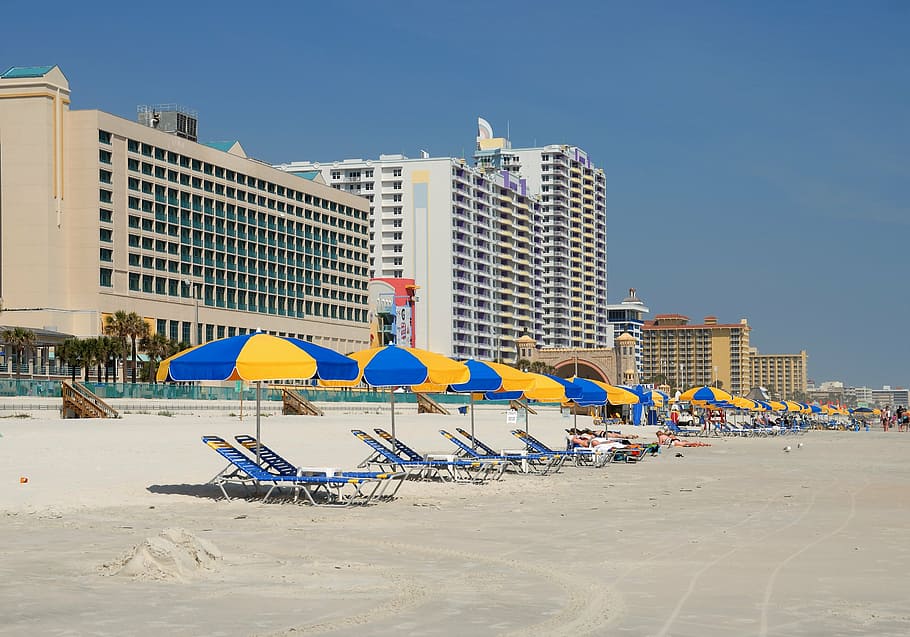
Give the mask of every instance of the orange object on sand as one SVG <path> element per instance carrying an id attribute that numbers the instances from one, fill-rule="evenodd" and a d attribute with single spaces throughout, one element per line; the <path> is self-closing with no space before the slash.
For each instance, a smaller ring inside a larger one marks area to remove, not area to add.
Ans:
<path id="1" fill-rule="evenodd" d="M 28 483 L 28 477 L 22 476 L 21 476 L 19 480 L 20 484 L 23 484 Z"/>

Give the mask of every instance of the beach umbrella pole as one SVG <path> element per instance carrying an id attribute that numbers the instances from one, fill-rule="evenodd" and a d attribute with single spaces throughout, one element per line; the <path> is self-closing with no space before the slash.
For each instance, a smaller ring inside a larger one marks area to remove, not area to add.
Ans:
<path id="1" fill-rule="evenodd" d="M 471 439 L 472 449 L 476 449 L 475 435 L 474 416 L 474 395 L 472 391 L 470 394 L 470 402 L 471 424 L 471 434 L 472 440 Z"/>
<path id="2" fill-rule="evenodd" d="M 260 466 L 260 458 L 261 454 L 260 449 L 260 415 L 261 393 L 261 381 L 256 381 L 256 438 L 257 442 L 256 449 L 256 464 Z"/>
<path id="3" fill-rule="evenodd" d="M 395 424 L 395 388 L 391 387 L 390 395 L 391 415 L 391 431 L 393 439 L 395 439 L 395 446 L 397 452 L 397 442 Z"/>

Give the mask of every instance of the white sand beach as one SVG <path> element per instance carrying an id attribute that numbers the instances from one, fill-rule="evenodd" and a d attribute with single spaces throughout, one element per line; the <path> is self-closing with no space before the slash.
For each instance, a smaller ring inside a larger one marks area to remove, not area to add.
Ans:
<path id="1" fill-rule="evenodd" d="M 342 509 L 236 499 L 226 503 L 208 481 L 225 463 L 199 440 L 202 434 L 232 435 L 255 432 L 254 419 L 207 412 L 169 416 L 129 413 L 116 420 L 60 420 L 52 410 L 17 419 L 9 409 L 0 420 L 0 635 L 381 635 L 807 635 L 910 635 L 909 434 L 813 431 L 800 438 L 711 439 L 711 448 L 668 449 L 635 465 L 612 464 L 601 469 L 566 467 L 555 476 L 506 475 L 501 481 L 482 485 L 407 482 L 395 501 Z M 389 409 L 354 406 L 321 417 L 263 416 L 262 441 L 298 464 L 353 468 L 369 451 L 349 430 L 389 426 Z M 437 430 L 469 426 L 469 416 L 418 415 L 411 409 L 397 415 L 398 437 L 424 452 L 453 449 Z M 500 406 L 476 410 L 477 436 L 497 447 L 517 448 Z M 530 431 L 556 448 L 564 445 L 564 428 L 572 424 L 553 409 L 531 417 Z M 190 547 L 189 558 L 179 561 L 162 546 Z M 652 441 L 654 427 L 625 428 Z"/>

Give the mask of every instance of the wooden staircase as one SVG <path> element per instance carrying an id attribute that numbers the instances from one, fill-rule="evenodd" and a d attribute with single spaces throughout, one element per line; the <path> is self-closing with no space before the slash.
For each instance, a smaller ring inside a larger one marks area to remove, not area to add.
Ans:
<path id="1" fill-rule="evenodd" d="M 71 418 L 119 418 L 119 413 L 79 382 L 63 381 L 61 385 L 61 393 L 63 401 L 62 417 L 66 419 Z"/>
<path id="2" fill-rule="evenodd" d="M 418 413 L 432 413 L 445 415 L 449 415 L 449 412 L 436 401 L 425 394 L 420 392 L 414 392 L 417 399 L 418 409 Z"/>
<path id="3" fill-rule="evenodd" d="M 524 409 L 528 413 L 533 415 L 537 415 L 537 413 L 534 409 L 530 408 L 528 404 L 519 400 L 510 400 L 510 408 L 516 410 Z"/>
<path id="4" fill-rule="evenodd" d="M 316 406 L 305 396 L 297 390 L 287 389 L 282 389 L 282 396 L 283 406 L 282 413 L 286 415 L 324 416 L 323 411 Z"/>

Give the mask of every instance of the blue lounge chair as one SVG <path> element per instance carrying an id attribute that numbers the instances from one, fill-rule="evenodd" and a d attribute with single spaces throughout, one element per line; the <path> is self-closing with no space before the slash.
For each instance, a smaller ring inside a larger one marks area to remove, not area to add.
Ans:
<path id="1" fill-rule="evenodd" d="M 497 455 L 496 451 L 477 438 L 473 436 L 468 432 L 460 427 L 455 429 L 470 442 L 478 448 L 488 455 Z"/>
<path id="2" fill-rule="evenodd" d="M 425 459 L 424 455 L 417 452 L 407 445 L 383 429 L 379 428 L 374 428 L 374 432 L 390 446 L 394 452 L 411 460 L 422 461 Z"/>
<path id="3" fill-rule="evenodd" d="M 513 467 L 525 473 L 532 472 L 541 475 L 558 472 L 565 460 L 565 456 L 533 453 L 517 454 L 482 454 L 448 432 L 440 429 L 439 433 L 449 440 L 459 448 L 461 457 L 474 460 L 493 460 L 507 462 Z"/>
<path id="4" fill-rule="evenodd" d="M 665 423 L 669 431 L 679 436 L 695 436 L 701 434 L 701 429 L 684 427 L 681 427 L 675 423 L 670 420 Z"/>
<path id="5" fill-rule="evenodd" d="M 272 449 L 256 440 L 252 435 L 236 435 L 235 440 L 244 448 L 252 454 L 256 454 L 258 446 L 259 459 L 271 470 L 282 475 L 300 475 L 300 469 L 285 459 Z M 341 470 L 334 473 L 335 477 L 370 478 L 384 481 L 383 486 L 373 497 L 377 499 L 393 499 L 401 485 L 406 474 L 402 472 L 397 473 L 365 471 L 361 472 Z M 392 482 L 397 482 L 391 493 L 384 493 Z"/>
<path id="6" fill-rule="evenodd" d="M 382 483 L 381 479 L 334 476 L 318 476 L 284 475 L 273 473 L 261 467 L 239 450 L 217 436 L 202 436 L 203 442 L 213 449 L 229 462 L 228 466 L 208 482 L 217 485 L 226 499 L 230 499 L 225 487 L 228 484 L 238 484 L 248 487 L 269 486 L 261 501 L 266 502 L 274 491 L 283 487 L 288 487 L 294 489 L 294 501 L 301 492 L 310 504 L 328 506 L 348 506 L 354 504 L 366 505 L 372 500 Z M 343 489 L 349 486 L 353 487 L 355 493 L 344 493 Z M 374 485 L 372 490 L 363 490 L 370 484 Z"/>
<path id="7" fill-rule="evenodd" d="M 352 430 L 353 435 L 369 446 L 374 452 L 365 462 L 396 471 L 405 471 L 410 478 L 429 479 L 437 478 L 446 481 L 479 483 L 491 478 L 499 480 L 509 463 L 497 461 L 442 460 L 426 459 L 416 460 L 400 456 L 362 430 Z"/>

